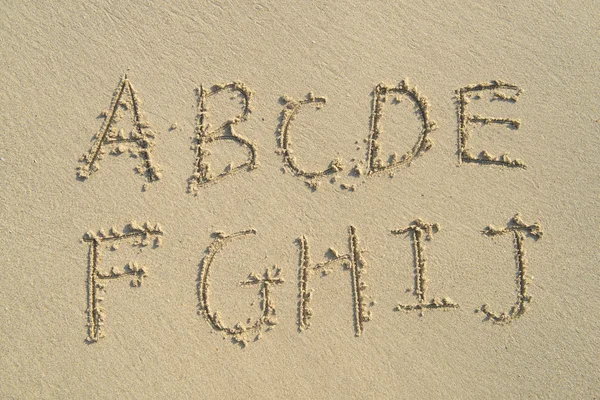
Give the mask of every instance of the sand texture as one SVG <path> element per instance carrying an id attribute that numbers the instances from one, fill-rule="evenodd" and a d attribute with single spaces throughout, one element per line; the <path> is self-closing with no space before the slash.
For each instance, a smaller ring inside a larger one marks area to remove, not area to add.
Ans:
<path id="1" fill-rule="evenodd" d="M 479 1 L 284 2 L 280 1 L 96 2 L 3 2 L 0 28 L 0 398 L 120 399 L 179 398 L 359 399 L 436 398 L 594 398 L 600 397 L 600 228 L 600 100 L 599 2 Z"/>

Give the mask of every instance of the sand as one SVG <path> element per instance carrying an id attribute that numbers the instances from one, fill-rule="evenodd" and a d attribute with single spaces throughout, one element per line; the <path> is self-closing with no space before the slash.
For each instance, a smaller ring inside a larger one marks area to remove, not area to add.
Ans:
<path id="1" fill-rule="evenodd" d="M 593 398 L 599 396 L 600 276 L 598 265 L 600 109 L 596 91 L 600 84 L 597 3 L 460 1 L 446 2 L 194 2 L 175 5 L 101 2 L 94 4 L 4 4 L 0 22 L 0 182 L 0 398 Z"/>

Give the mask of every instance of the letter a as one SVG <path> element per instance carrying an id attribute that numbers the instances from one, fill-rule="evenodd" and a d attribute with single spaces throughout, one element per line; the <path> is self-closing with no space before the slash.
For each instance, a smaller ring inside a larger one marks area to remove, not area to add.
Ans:
<path id="1" fill-rule="evenodd" d="M 124 75 L 116 88 L 110 108 L 102 113 L 105 119 L 101 129 L 96 135 L 90 150 L 82 156 L 80 160 L 84 165 L 77 168 L 77 175 L 80 180 L 86 180 L 93 173 L 99 169 L 99 162 L 106 152 L 106 147 L 110 148 L 110 154 L 117 155 L 127 152 L 133 157 L 141 160 L 140 164 L 135 168 L 136 172 L 146 177 L 148 183 L 160 179 L 160 169 L 158 165 L 154 164 L 151 158 L 151 152 L 154 145 L 154 133 L 149 129 L 149 125 L 144 121 L 140 109 L 140 101 L 128 78 Z M 116 126 L 126 111 L 131 111 L 132 130 L 126 134 L 123 129 L 117 131 Z"/>

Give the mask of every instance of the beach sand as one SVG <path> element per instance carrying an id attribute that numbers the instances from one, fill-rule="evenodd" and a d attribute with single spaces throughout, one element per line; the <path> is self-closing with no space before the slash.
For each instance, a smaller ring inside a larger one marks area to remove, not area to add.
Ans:
<path id="1" fill-rule="evenodd" d="M 596 91 L 600 84 L 597 3 L 460 1 L 442 2 L 235 2 L 54 4 L 5 3 L 0 21 L 0 207 L 0 398 L 593 398 L 599 396 L 600 276 L 598 265 L 600 109 Z"/>

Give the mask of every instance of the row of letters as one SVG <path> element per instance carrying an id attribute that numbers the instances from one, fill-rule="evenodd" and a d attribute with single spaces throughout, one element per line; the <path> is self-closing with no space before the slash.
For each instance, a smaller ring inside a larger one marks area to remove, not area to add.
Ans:
<path id="1" fill-rule="evenodd" d="M 250 171 L 258 167 L 257 158 L 258 150 L 257 145 L 234 130 L 235 126 L 248 119 L 251 111 L 252 91 L 241 82 L 233 82 L 208 88 L 201 87 L 196 90 L 197 108 L 192 149 L 196 153 L 191 175 L 188 179 L 188 190 L 195 193 L 204 185 L 216 182 L 239 171 Z M 365 140 L 367 147 L 365 160 L 353 166 L 350 170 L 351 175 L 372 176 L 381 173 L 391 173 L 396 168 L 408 165 L 432 146 L 431 132 L 437 128 L 429 113 L 429 102 L 414 88 L 403 80 L 398 86 L 377 85 L 374 89 L 370 128 Z M 146 178 L 147 184 L 161 178 L 161 169 L 152 158 L 152 152 L 155 142 L 155 134 L 141 112 L 141 103 L 126 74 L 118 85 L 109 109 L 103 113 L 104 122 L 89 151 L 81 157 L 77 175 L 80 180 L 85 180 L 98 170 L 100 162 L 106 152 L 116 155 L 127 153 L 141 161 L 135 170 Z M 479 99 L 483 93 L 489 94 L 492 101 L 515 103 L 524 91 L 516 85 L 500 81 L 492 81 L 467 86 L 456 90 L 458 123 L 457 128 L 458 163 L 494 165 L 515 168 L 526 168 L 525 163 L 518 159 L 511 159 L 507 152 L 496 157 L 484 150 L 473 153 L 469 144 L 473 126 L 494 124 L 514 129 L 520 128 L 520 121 L 512 118 L 488 117 L 471 113 L 468 106 L 473 99 Z M 286 96 L 282 97 L 283 106 L 278 131 L 278 152 L 282 157 L 283 166 L 295 176 L 305 181 L 310 188 L 316 188 L 316 181 L 321 177 L 334 176 L 346 167 L 339 158 L 332 160 L 327 167 L 320 170 L 307 170 L 294 154 L 291 143 L 293 122 L 304 107 L 311 106 L 321 108 L 327 99 L 310 94 L 305 99 L 295 100 Z M 392 153 L 388 160 L 383 159 L 380 142 L 383 132 L 381 127 L 386 103 L 398 101 L 405 97 L 414 105 L 421 127 L 414 145 L 408 151 Z M 237 94 L 233 98 L 241 99 L 242 111 L 217 127 L 211 126 L 209 108 L 210 98 L 223 92 Z M 216 146 L 222 140 L 236 143 L 247 152 L 247 160 L 238 164 L 231 163 L 222 170 L 213 172 L 210 161 L 211 146 Z M 131 131 L 127 133 L 115 128 L 126 112 L 131 114 Z"/>
<path id="2" fill-rule="evenodd" d="M 214 309 L 211 303 L 211 271 L 214 262 L 229 242 L 257 234 L 256 230 L 250 229 L 228 234 L 219 231 L 213 235 L 214 240 L 208 247 L 200 264 L 197 279 L 198 312 L 212 328 L 230 337 L 235 343 L 246 344 L 252 337 L 257 338 L 277 323 L 273 289 L 284 282 L 280 269 L 273 267 L 259 273 L 251 273 L 241 286 L 259 286 L 260 316 L 233 325 L 224 322 L 220 312 Z M 102 264 L 102 251 L 108 249 L 115 251 L 122 242 L 136 246 L 155 248 L 162 244 L 163 231 L 160 225 L 131 223 L 121 230 L 112 228 L 108 231 L 88 232 L 83 239 L 89 246 L 88 285 L 88 342 L 96 342 L 102 337 L 105 314 L 100 304 L 108 281 L 125 277 L 130 279 L 131 287 L 139 287 L 147 272 L 146 267 L 130 261 L 123 269 L 114 267 L 109 271 Z M 308 329 L 313 311 L 310 306 L 313 294 L 310 284 L 312 276 L 318 273 L 324 276 L 333 271 L 334 266 L 341 266 L 351 274 L 351 298 L 353 303 L 354 333 L 359 337 L 363 332 L 365 323 L 371 320 L 370 301 L 364 276 L 367 266 L 356 228 L 349 226 L 348 250 L 342 253 L 330 248 L 326 254 L 326 262 L 312 263 L 308 239 L 302 235 L 297 241 L 300 255 L 298 270 L 298 330 Z M 485 236 L 511 235 L 513 240 L 516 271 L 516 301 L 507 311 L 495 312 L 486 304 L 479 309 L 487 319 L 500 324 L 506 324 L 523 315 L 532 296 L 528 293 L 528 281 L 524 242 L 527 237 L 537 240 L 543 235 L 539 223 L 526 224 L 517 213 L 504 228 L 486 227 L 482 232 Z M 409 312 L 414 311 L 422 313 L 427 310 L 458 308 L 458 304 L 448 297 L 429 299 L 427 295 L 427 260 L 425 242 L 430 241 L 440 226 L 417 219 L 406 228 L 390 231 L 394 235 L 409 235 L 413 249 L 414 260 L 414 290 L 415 302 L 411 304 L 399 304 L 396 310 Z"/>

